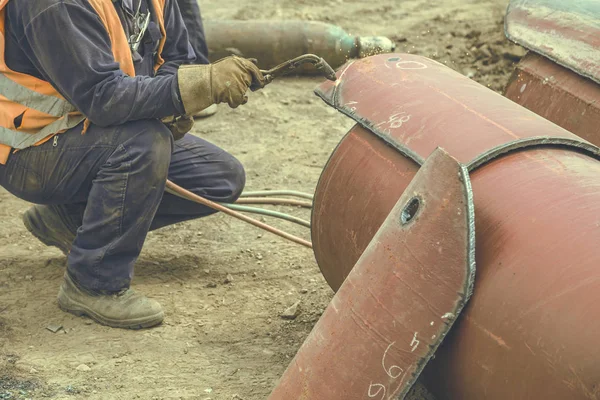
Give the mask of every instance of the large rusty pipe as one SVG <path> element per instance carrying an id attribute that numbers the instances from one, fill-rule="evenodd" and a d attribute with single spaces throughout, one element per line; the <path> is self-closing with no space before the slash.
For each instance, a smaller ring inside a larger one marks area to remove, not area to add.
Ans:
<path id="1" fill-rule="evenodd" d="M 439 146 L 470 168 L 475 205 L 477 274 L 474 294 L 452 331 L 424 372 L 432 390 L 442 399 L 473 400 L 539 399 L 552 400 L 600 399 L 600 249 L 600 166 L 597 148 L 550 122 L 436 62 L 420 57 L 402 54 L 375 56 L 343 67 L 337 84 L 324 84 L 318 92 L 322 98 L 358 122 L 334 151 L 317 185 L 312 220 L 313 245 L 318 263 L 329 284 L 337 290 L 428 155 Z"/>
<path id="2" fill-rule="evenodd" d="M 585 139 L 596 145 L 600 145 L 600 93 L 600 86 L 597 82 L 579 75 L 575 72 L 564 67 L 536 53 L 529 52 L 516 67 L 505 90 L 505 96 L 528 109 Z"/>

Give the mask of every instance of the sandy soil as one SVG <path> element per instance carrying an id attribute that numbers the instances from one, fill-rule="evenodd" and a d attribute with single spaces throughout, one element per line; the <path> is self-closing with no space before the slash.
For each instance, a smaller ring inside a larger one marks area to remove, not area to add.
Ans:
<path id="1" fill-rule="evenodd" d="M 136 270 L 135 288 L 161 301 L 168 315 L 164 325 L 147 331 L 126 331 L 107 328 L 59 311 L 55 300 L 66 260 L 58 251 L 44 247 L 28 234 L 19 219 L 29 205 L 0 190 L 2 223 L 0 235 L 0 399 L 194 399 L 245 400 L 266 398 L 333 294 L 319 272 L 311 251 L 221 215 L 170 227 L 150 235 Z M 495 90 L 501 91 L 522 51 L 504 40 L 502 22 L 507 0 L 395 0 L 348 1 L 296 0 L 290 1 L 202 0 L 204 18 L 271 19 L 296 18 L 332 22 L 360 35 L 385 35 L 397 41 L 399 51 L 429 56 Z M 287 188 L 312 192 L 325 162 L 352 122 L 326 106 L 311 93 L 319 80 L 312 78 L 290 78 L 276 82 L 252 96 L 249 105 L 236 110 L 222 108 L 216 116 L 196 124 L 195 133 L 217 143 L 240 158 L 247 168 L 248 189 Z M 294 322 L 280 318 L 281 312 L 300 299 L 302 313 Z M 281 221 L 275 224 L 308 239 L 308 231 Z M 421 387 L 411 400 L 428 399 Z M 60 325 L 64 328 L 54 334 L 46 328 L 50 325 Z M 294 214 L 308 218 L 307 210 L 291 210 Z M 225 284 L 228 273 L 234 280 Z"/>

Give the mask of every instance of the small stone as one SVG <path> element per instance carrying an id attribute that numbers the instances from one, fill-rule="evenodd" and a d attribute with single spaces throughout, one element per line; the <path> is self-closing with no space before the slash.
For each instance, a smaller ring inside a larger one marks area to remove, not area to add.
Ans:
<path id="1" fill-rule="evenodd" d="M 280 315 L 282 319 L 287 319 L 292 320 L 296 318 L 300 313 L 300 301 L 298 301 L 288 308 Z"/>
<path id="2" fill-rule="evenodd" d="M 232 275 L 231 274 L 227 274 L 226 279 L 224 281 L 225 284 L 229 284 L 233 282 L 234 279 Z"/>
<path id="3" fill-rule="evenodd" d="M 62 325 L 57 325 L 51 324 L 45 328 L 53 333 L 57 333 L 61 328 L 62 330 Z"/>
<path id="4" fill-rule="evenodd" d="M 258 253 L 256 256 L 256 259 L 260 260 L 264 259 L 263 258 L 262 254 Z"/>
<path id="5" fill-rule="evenodd" d="M 83 372 L 87 372 L 91 370 L 91 368 L 85 364 L 81 364 L 75 368 L 77 369 L 75 370 Z"/>
<path id="6" fill-rule="evenodd" d="M 78 392 L 77 389 L 76 389 L 71 385 L 69 385 L 65 387 L 65 391 L 68 393 L 76 393 Z"/>
<path id="7" fill-rule="evenodd" d="M 87 319 L 83 322 L 87 325 L 92 325 L 93 323 L 93 321 L 89 319 Z"/>
<path id="8" fill-rule="evenodd" d="M 208 388 L 203 391 L 207 393 L 212 393 L 213 389 L 212 388 Z"/>
<path id="9" fill-rule="evenodd" d="M 209 269 L 205 269 L 204 272 L 205 274 L 209 274 L 210 272 L 210 270 Z"/>
<path id="10" fill-rule="evenodd" d="M 481 31 L 475 30 L 470 30 L 465 36 L 466 38 L 471 39 L 478 37 L 481 35 Z"/>
<path id="11" fill-rule="evenodd" d="M 216 288 L 217 286 L 217 284 L 213 282 L 209 283 L 205 286 L 208 288 Z"/>
<path id="12" fill-rule="evenodd" d="M 257 277 L 257 273 L 255 272 L 253 272 L 252 275 L 252 277 Z"/>
<path id="13" fill-rule="evenodd" d="M 305 294 L 308 293 L 308 289 L 301 289 L 300 292 L 301 294 Z"/>
<path id="14" fill-rule="evenodd" d="M 26 274 L 25 279 L 30 281 L 33 280 L 33 276 L 31 275 L 27 275 Z"/>
<path id="15" fill-rule="evenodd" d="M 39 372 L 34 368 L 33 367 L 30 369 L 30 373 L 35 374 Z"/>
<path id="16" fill-rule="evenodd" d="M 487 58 L 492 58 L 493 56 L 491 49 L 490 49 L 489 45 L 485 44 L 479 49 L 482 55 Z"/>

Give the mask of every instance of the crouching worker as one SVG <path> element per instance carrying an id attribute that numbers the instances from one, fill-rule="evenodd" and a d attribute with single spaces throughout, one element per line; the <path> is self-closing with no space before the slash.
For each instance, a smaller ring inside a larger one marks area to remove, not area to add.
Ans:
<path id="1" fill-rule="evenodd" d="M 134 266 L 149 230 L 211 214 L 212 210 L 163 192 L 168 179 L 195 193 L 215 201 L 234 203 L 246 183 L 243 167 L 234 157 L 209 142 L 188 134 L 190 120 L 172 118 L 196 113 L 214 104 L 226 102 L 233 108 L 245 103 L 247 89 L 264 87 L 264 77 L 252 62 L 235 56 L 213 64 L 193 65 L 194 57 L 176 0 L 0 0 L 0 185 L 19 198 L 37 204 L 25 213 L 23 219 L 28 230 L 44 244 L 57 247 L 67 255 L 67 269 L 58 296 L 58 304 L 64 311 L 86 315 L 103 324 L 124 328 L 148 327 L 161 323 L 164 314 L 160 304 L 130 289 Z"/>

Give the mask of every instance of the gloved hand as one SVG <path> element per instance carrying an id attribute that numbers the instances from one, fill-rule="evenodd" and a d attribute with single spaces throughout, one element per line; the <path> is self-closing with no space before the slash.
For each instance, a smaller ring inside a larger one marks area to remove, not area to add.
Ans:
<path id="1" fill-rule="evenodd" d="M 173 135 L 174 141 L 180 140 L 186 133 L 190 131 L 194 124 L 194 118 L 185 115 L 177 118 L 173 116 L 166 117 L 161 120 L 169 129 Z"/>
<path id="2" fill-rule="evenodd" d="M 229 56 L 212 64 L 204 65 L 185 65 L 180 67 L 178 71 L 178 82 L 180 94 L 187 115 L 192 115 L 208 107 L 213 104 L 228 103 L 231 108 L 235 108 L 247 102 L 246 92 L 252 86 L 253 90 L 264 87 L 265 79 L 257 66 L 249 60 L 235 56 Z"/>

